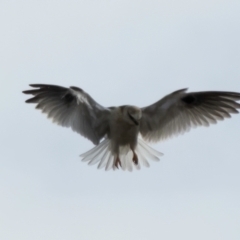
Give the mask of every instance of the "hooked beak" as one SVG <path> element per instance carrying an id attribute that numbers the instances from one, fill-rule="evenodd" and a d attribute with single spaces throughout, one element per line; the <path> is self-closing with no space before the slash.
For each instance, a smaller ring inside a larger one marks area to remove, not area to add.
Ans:
<path id="1" fill-rule="evenodd" d="M 138 126 L 139 125 L 139 121 L 138 121 L 134 118 L 128 113 L 129 118 L 134 122 L 134 124 Z"/>

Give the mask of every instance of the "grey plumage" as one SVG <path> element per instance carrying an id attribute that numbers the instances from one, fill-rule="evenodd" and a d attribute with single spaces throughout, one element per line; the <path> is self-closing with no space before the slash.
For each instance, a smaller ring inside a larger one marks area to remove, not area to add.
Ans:
<path id="1" fill-rule="evenodd" d="M 31 84 L 32 90 L 23 91 L 23 93 L 34 95 L 25 102 L 30 103 L 37 103 L 36 108 L 47 114 L 48 118 L 52 119 L 56 123 L 62 126 L 71 128 L 94 143 L 96 147 L 82 155 L 83 161 L 87 161 L 90 165 L 98 163 L 99 168 L 105 167 L 106 170 L 119 168 L 126 169 L 130 171 L 135 167 L 139 169 L 140 165 L 149 166 L 148 159 L 157 160 L 162 154 L 151 148 L 143 141 L 155 142 L 188 131 L 193 127 L 202 126 L 208 126 L 229 117 L 233 114 L 238 113 L 240 96 L 240 93 L 234 92 L 221 92 L 217 91 L 201 92 L 194 92 L 186 93 L 187 89 L 182 89 L 174 92 L 166 96 L 157 102 L 149 106 L 143 108 L 139 108 L 134 106 L 104 107 L 99 104 L 88 94 L 81 89 L 76 87 L 65 88 L 60 86 L 39 84 Z"/>

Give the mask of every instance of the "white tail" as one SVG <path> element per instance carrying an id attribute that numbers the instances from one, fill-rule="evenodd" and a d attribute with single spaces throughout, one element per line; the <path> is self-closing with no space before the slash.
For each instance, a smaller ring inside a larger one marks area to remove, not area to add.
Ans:
<path id="1" fill-rule="evenodd" d="M 163 154 L 155 150 L 149 146 L 140 138 L 138 138 L 138 143 L 135 151 L 138 157 L 138 163 L 137 165 L 133 163 L 133 153 L 129 145 L 119 147 L 119 157 L 121 164 L 121 169 L 131 171 L 135 168 L 139 170 L 141 165 L 148 167 L 150 166 L 148 160 L 149 159 L 156 161 L 160 161 L 159 157 L 163 155 Z M 105 170 L 116 169 L 115 162 L 117 155 L 111 151 L 111 141 L 108 139 L 104 139 L 101 143 L 90 150 L 80 155 L 83 159 L 81 160 L 88 163 L 88 165 L 98 164 L 98 169 L 105 168 Z"/>

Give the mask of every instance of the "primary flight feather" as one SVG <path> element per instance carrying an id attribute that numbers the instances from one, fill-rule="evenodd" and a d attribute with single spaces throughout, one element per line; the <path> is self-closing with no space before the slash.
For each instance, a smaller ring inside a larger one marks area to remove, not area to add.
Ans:
<path id="1" fill-rule="evenodd" d="M 231 117 L 231 114 L 238 113 L 240 96 L 240 93 L 234 92 L 207 91 L 201 92 L 193 92 L 187 93 L 187 89 L 182 89 L 174 92 L 166 96 L 152 105 L 142 108 L 128 105 L 116 107 L 104 107 L 99 104 L 88 94 L 81 89 L 76 87 L 65 88 L 60 86 L 40 84 L 30 84 L 34 89 L 23 91 L 23 93 L 33 95 L 33 97 L 25 101 L 28 103 L 36 103 L 38 108 L 57 124 L 66 127 L 71 127 L 73 131 L 77 132 L 91 141 L 97 146 L 80 156 L 90 165 L 98 163 L 98 168 L 113 169 L 120 168 L 131 171 L 134 167 L 139 169 L 141 165 L 149 166 L 148 160 L 150 159 L 158 161 L 162 154 L 147 145 L 145 141 L 154 142 L 188 131 L 190 128 L 200 126 L 208 126 L 220 120 Z"/>

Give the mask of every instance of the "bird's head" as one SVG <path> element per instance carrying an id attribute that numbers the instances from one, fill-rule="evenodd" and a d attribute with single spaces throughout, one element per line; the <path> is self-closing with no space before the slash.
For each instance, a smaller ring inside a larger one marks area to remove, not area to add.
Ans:
<path id="1" fill-rule="evenodd" d="M 140 120 L 142 116 L 142 112 L 140 108 L 133 106 L 125 106 L 123 109 L 123 115 L 125 120 L 129 123 L 133 125 L 134 125 L 138 126 L 140 122 Z"/>

